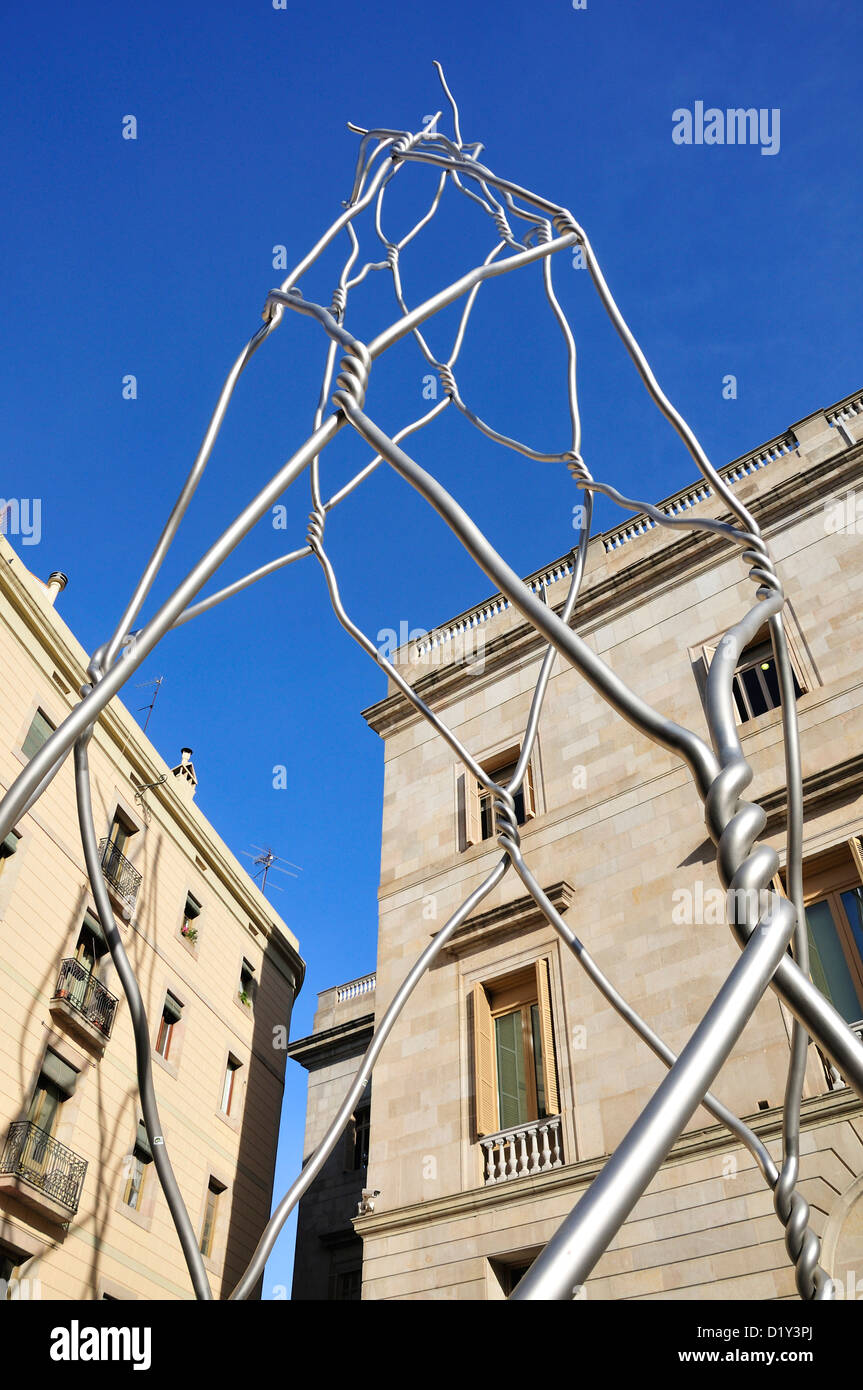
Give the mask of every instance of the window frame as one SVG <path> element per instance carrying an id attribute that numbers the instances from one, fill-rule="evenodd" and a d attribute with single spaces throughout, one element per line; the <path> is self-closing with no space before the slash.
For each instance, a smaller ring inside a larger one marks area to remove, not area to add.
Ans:
<path id="1" fill-rule="evenodd" d="M 58 727 L 53 721 L 42 705 L 37 703 L 33 709 L 28 721 L 27 728 L 21 743 L 21 753 L 27 764 L 38 753 Z M 27 743 L 33 733 L 34 726 L 40 717 L 48 727 L 48 732 L 33 749 L 28 755 L 26 749 Z"/>
<path id="2" fill-rule="evenodd" d="M 496 834 L 495 818 L 493 810 L 493 795 L 466 769 L 459 775 L 460 828 L 464 848 L 494 842 Z M 521 788 L 516 797 L 516 808 L 521 801 L 522 813 L 517 823 L 522 826 L 537 816 L 536 779 L 534 769 L 537 752 L 536 745 L 529 760 Z M 514 769 L 521 754 L 522 743 L 511 744 L 495 753 L 478 760 L 483 770 L 494 778 L 496 773 Z"/>
<path id="3" fill-rule="evenodd" d="M 177 1060 L 176 1052 L 172 1063 L 170 1057 L 171 1049 L 177 1036 L 175 1030 L 183 1021 L 184 1004 L 171 989 L 166 989 L 155 1042 L 153 1046 L 154 1053 L 163 1063 L 175 1065 Z M 169 1000 L 172 1000 L 178 1015 L 175 1019 L 169 1020 L 166 1016 L 169 1010 Z M 161 1047 L 164 1040 L 164 1052 Z"/>
<path id="4" fill-rule="evenodd" d="M 559 1073 L 551 996 L 551 965 L 548 957 L 542 956 L 516 970 L 495 978 L 474 981 L 471 992 L 473 1003 L 472 1037 L 476 1134 L 481 1138 L 555 1118 L 561 1115 Z M 517 1010 L 522 1011 L 522 1044 L 525 1050 L 526 1074 L 529 1079 L 527 1101 L 528 1118 L 506 1127 L 501 1126 L 500 1080 L 498 1072 L 496 1020 Z M 544 1115 L 540 1116 L 536 1080 L 538 1069 L 534 1046 L 531 1011 L 534 1004 L 538 1007 L 538 1020 L 542 1043 L 541 1065 L 545 1098 Z"/>
<path id="5" fill-rule="evenodd" d="M 863 888 L 863 844 L 859 835 L 853 836 L 803 860 L 803 894 L 804 910 L 820 902 L 827 902 L 852 984 L 857 994 L 860 1007 L 859 1018 L 853 1022 L 863 1022 L 863 953 L 858 949 L 851 924 L 841 897 L 842 893 L 854 888 Z M 774 880 L 774 885 L 787 897 L 787 871 L 783 867 Z M 833 1001 L 829 989 L 825 993 Z M 812 935 L 810 930 L 810 948 L 812 945 Z"/>
<path id="6" fill-rule="evenodd" d="M 220 1200 L 227 1190 L 227 1185 L 210 1173 L 204 1196 L 204 1204 L 200 1231 L 199 1248 L 204 1261 L 213 1261 L 221 1207 Z"/>
<path id="7" fill-rule="evenodd" d="M 767 701 L 767 708 L 758 714 L 752 712 L 751 699 L 740 677 L 766 657 L 773 658 L 769 626 L 765 623 L 743 650 L 735 667 L 732 685 L 732 696 L 736 725 L 744 731 L 758 719 L 781 711 L 781 699 L 775 703 L 764 678 L 758 669 L 759 685 Z M 786 625 L 786 641 L 792 674 L 799 688 L 797 695 L 797 702 L 812 689 L 812 682 L 802 661 L 789 625 Z M 706 682 L 712 660 L 719 644 L 720 637 L 701 645 L 700 652 Z M 740 708 L 741 702 L 748 711 L 745 718 L 741 717 Z M 693 655 L 697 649 L 689 649 Z"/>

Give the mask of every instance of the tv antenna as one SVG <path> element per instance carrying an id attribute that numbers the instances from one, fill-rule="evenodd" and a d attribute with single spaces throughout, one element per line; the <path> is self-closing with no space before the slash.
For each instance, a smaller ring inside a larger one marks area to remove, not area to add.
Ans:
<path id="1" fill-rule="evenodd" d="M 165 679 L 163 674 L 153 680 L 139 684 L 134 688 L 146 688 L 151 686 L 155 686 L 153 697 L 150 703 L 140 708 L 138 712 L 143 712 L 146 708 L 147 714 L 143 727 L 145 733 L 161 686 Z"/>
<path id="2" fill-rule="evenodd" d="M 302 868 L 279 856 L 269 847 L 261 847 L 253 844 L 252 848 L 258 851 L 257 857 L 246 851 L 240 852 L 247 857 L 252 858 L 255 865 L 259 866 L 253 878 L 261 880 L 261 890 L 265 891 L 268 875 L 271 869 L 284 873 L 297 879 L 299 873 L 293 873 L 292 868 L 302 872 Z M 291 868 L 281 868 L 279 864 L 291 864 Z M 270 885 L 278 891 L 284 891 L 276 884 Z"/>

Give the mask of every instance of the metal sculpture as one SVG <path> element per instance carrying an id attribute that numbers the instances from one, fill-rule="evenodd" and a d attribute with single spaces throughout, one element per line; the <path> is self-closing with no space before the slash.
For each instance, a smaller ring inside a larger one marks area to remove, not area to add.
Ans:
<path id="1" fill-rule="evenodd" d="M 652 1099 L 511 1296 L 515 1299 L 571 1299 L 647 1186 L 700 1103 L 750 1151 L 772 1192 L 802 1299 L 832 1298 L 832 1282 L 819 1264 L 820 1242 L 809 1226 L 809 1206 L 799 1192 L 800 1110 L 808 1039 L 811 1035 L 863 1100 L 863 1045 L 810 980 L 802 888 L 802 788 L 795 697 L 782 616 L 783 588 L 755 519 L 709 461 L 693 432 L 663 393 L 610 293 L 587 235 L 568 210 L 500 177 L 480 162 L 481 145 L 463 142 L 457 106 L 436 63 L 454 123 L 452 139 L 437 130 L 440 111 L 417 133 L 349 126 L 361 139 L 353 188 L 344 210 L 265 303 L 262 323 L 230 369 L 194 464 L 113 635 L 93 654 L 80 702 L 32 759 L 0 802 L 0 841 L 33 805 L 73 750 L 80 829 L 90 882 L 109 948 L 130 1005 L 144 1119 L 155 1163 L 198 1299 L 213 1298 L 202 1258 L 163 1140 L 152 1079 L 149 1031 L 138 984 L 115 924 L 100 864 L 92 813 L 87 745 L 100 713 L 165 634 L 266 576 L 311 555 L 321 565 L 336 618 L 444 740 L 493 799 L 500 859 L 423 951 L 378 1023 L 359 1071 L 317 1150 L 275 1209 L 231 1299 L 245 1299 L 257 1284 L 282 1225 L 329 1157 L 365 1088 L 381 1050 L 416 983 L 456 930 L 512 869 L 600 992 L 670 1069 Z M 526 775 L 553 663 L 559 652 L 626 721 L 686 762 L 704 807 L 722 886 L 733 891 L 732 927 L 741 955 L 679 1057 L 630 1009 L 543 892 L 522 855 L 514 799 Z M 546 641 L 517 765 L 507 785 L 497 783 L 347 614 L 324 542 L 327 515 L 384 461 L 436 510 L 491 581 Z M 711 744 L 663 716 L 627 687 L 569 626 L 582 586 L 595 492 L 664 526 L 716 532 L 737 547 L 755 586 L 754 604 L 718 643 L 707 680 L 706 707 Z M 329 342 L 312 434 L 210 547 L 144 627 L 132 629 L 207 465 L 235 386 L 254 354 L 290 312 L 314 317 Z M 683 441 L 710 488 L 725 502 L 734 520 L 668 515 L 593 478 L 582 456 L 574 337 L 554 290 L 551 264 L 557 252 L 579 248 L 598 295 L 651 397 Z M 452 496 L 400 446 L 452 405 L 490 439 L 535 461 L 565 464 L 586 500 L 568 595 L 559 615 L 522 583 Z M 486 279 L 541 263 L 545 296 L 565 342 L 571 438 L 566 450 L 543 452 L 502 434 L 478 417 L 460 397 L 455 368 L 476 296 Z M 775 851 L 756 842 L 767 820 L 762 809 L 742 796 L 753 775 L 741 748 L 734 713 L 731 681 L 741 652 L 766 621 L 769 625 L 781 695 L 787 788 L 787 899 L 767 889 L 779 865 Z M 783 1159 L 779 1170 L 757 1136 L 710 1093 L 710 1087 L 766 988 L 772 987 L 794 1016 L 783 1118 Z M 449 185 L 480 206 L 494 224 L 498 240 L 483 262 L 413 309 L 406 303 L 400 276 L 400 254 L 432 219 Z M 367 382 L 377 358 L 410 333 L 445 393 L 427 412 L 390 437 L 364 411 Z M 201 600 L 196 596 L 229 554 L 288 488 L 307 470 L 312 504 L 305 544 Z M 409 164 L 424 164 L 438 171 L 437 189 L 423 218 L 398 242 L 387 240 L 381 222 L 386 188 Z M 346 328 L 350 294 L 375 272 L 390 273 L 399 315 L 368 344 Z M 375 454 L 340 490 L 324 500 L 319 464 L 324 447 L 348 424 Z M 328 307 L 303 298 L 298 282 L 343 231 L 351 244 Z M 450 354 L 439 361 L 423 336 L 422 326 L 440 310 L 464 296 L 465 302 Z M 355 222 L 372 207 L 373 229 L 384 250 L 380 260 L 362 263 Z"/>

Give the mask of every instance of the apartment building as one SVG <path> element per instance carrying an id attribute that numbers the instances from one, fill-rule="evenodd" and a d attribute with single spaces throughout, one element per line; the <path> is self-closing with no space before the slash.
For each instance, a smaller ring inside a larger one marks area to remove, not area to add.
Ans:
<path id="1" fill-rule="evenodd" d="M 511 872 L 447 943 L 406 1007 L 374 1070 L 367 1189 L 375 1192 L 374 1207 L 351 1223 L 363 1242 L 363 1299 L 499 1299 L 507 1296 L 629 1129 L 666 1071 L 605 1001 Z M 566 662 L 557 657 L 517 813 L 524 856 L 542 888 L 614 984 L 675 1052 L 685 1044 L 740 953 L 729 930 L 702 808 L 686 767 L 619 718 Z M 808 416 L 720 471 L 761 524 L 783 577 L 803 753 L 806 899 L 814 978 L 851 1025 L 863 1030 L 863 505 L 863 396 L 858 394 Z M 771 1196 L 748 1153 L 700 1108 L 578 1297 L 597 1299 L 775 1299 L 794 1297 L 794 1278 Z M 706 738 L 703 698 L 706 667 L 719 636 L 752 605 L 755 590 L 737 553 L 716 535 L 662 528 L 641 514 L 590 540 L 586 580 L 572 626 L 649 703 Z M 491 800 L 395 686 L 364 715 L 384 742 L 385 771 L 375 1009 L 379 1018 L 412 963 L 498 858 Z M 400 670 L 485 767 L 503 778 L 517 760 L 543 649 L 542 640 L 498 594 L 399 652 Z M 809 1201 L 825 1264 L 838 1281 L 863 1268 L 863 1118 L 860 1103 L 812 1044 L 806 1073 L 800 1189 Z M 768 990 L 721 1073 L 714 1092 L 756 1131 L 777 1159 L 791 1020 L 775 994 Z M 776 675 L 765 630 L 744 652 L 733 684 L 741 738 L 755 777 L 747 794 L 768 813 L 764 839 L 785 863 L 783 755 Z M 556 609 L 562 608 L 573 564 L 569 554 L 525 580 Z M 659 504 L 668 513 L 723 514 L 719 500 L 702 481 Z"/>
<path id="2" fill-rule="evenodd" d="M 304 970 L 296 939 L 194 803 L 198 777 L 188 748 L 173 767 L 165 762 L 117 698 L 101 716 L 90 745 L 93 803 L 103 869 L 118 925 L 139 981 L 150 1026 L 154 1078 L 166 1144 L 200 1244 L 214 1296 L 224 1298 L 237 1283 L 269 1215 L 283 1091 L 287 1029 Z M 139 1102 L 131 1021 L 93 902 L 81 848 L 71 758 L 0 847 L 0 1279 L 7 1296 L 65 1299 L 187 1299 L 193 1295 L 189 1278 L 153 1163 Z M 0 647 L 4 692 L 0 708 L 0 778 L 4 790 L 77 702 L 89 658 L 55 608 L 66 578 L 54 573 L 46 584 L 31 574 L 4 538 L 0 538 Z"/>

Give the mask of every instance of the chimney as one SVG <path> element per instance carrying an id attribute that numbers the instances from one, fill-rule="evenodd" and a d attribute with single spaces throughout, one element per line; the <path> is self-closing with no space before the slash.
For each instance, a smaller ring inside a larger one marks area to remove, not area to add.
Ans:
<path id="1" fill-rule="evenodd" d="M 177 780 L 178 791 L 190 800 L 194 798 L 198 779 L 191 759 L 193 750 L 184 746 L 181 750 L 181 762 L 172 769 L 172 773 Z"/>
<path id="2" fill-rule="evenodd" d="M 68 578 L 63 572 L 55 571 L 50 574 L 46 584 L 47 594 L 48 600 L 51 605 L 54 605 L 57 595 L 64 590 L 68 582 Z"/>

